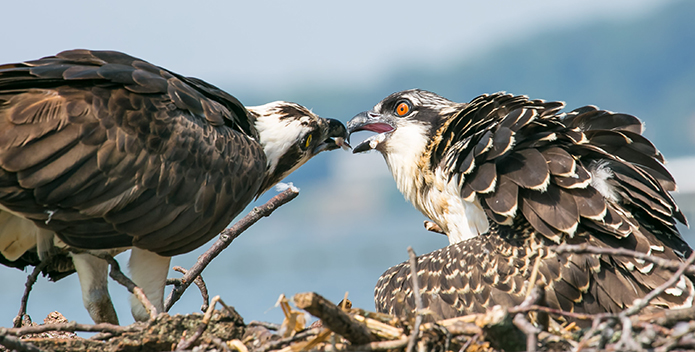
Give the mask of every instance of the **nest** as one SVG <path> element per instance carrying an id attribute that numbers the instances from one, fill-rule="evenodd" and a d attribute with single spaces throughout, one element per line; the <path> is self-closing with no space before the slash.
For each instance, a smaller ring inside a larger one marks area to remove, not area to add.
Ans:
<path id="1" fill-rule="evenodd" d="M 433 322 L 423 322 L 428 315 L 418 295 L 417 281 L 413 282 L 417 306 L 416 313 L 395 317 L 352 307 L 347 297 L 337 305 L 314 292 L 295 294 L 291 300 L 282 295 L 278 302 L 286 316 L 281 324 L 252 322 L 247 325 L 235 310 L 216 296 L 210 301 L 201 272 L 214 258 L 248 227 L 297 195 L 296 189 L 287 189 L 261 207 L 254 208 L 250 214 L 222 233 L 217 241 L 191 269 L 173 268 L 185 275 L 179 279 L 170 279 L 168 283 L 175 286 L 165 304 L 167 311 L 193 282 L 198 286 L 203 297 L 205 314 L 171 315 L 157 312 L 139 288 L 121 272 L 117 262 L 112 257 L 102 256 L 111 266 L 110 276 L 128 288 L 150 312 L 149 321 L 123 326 L 102 323 L 93 325 L 69 322 L 58 312 L 51 313 L 41 325 L 34 324 L 25 313 L 29 293 L 42 268 L 37 266 L 27 280 L 26 290 L 13 328 L 0 328 L 0 350 L 35 351 L 186 351 L 292 352 L 309 350 L 326 351 L 465 351 L 472 352 L 497 351 L 658 351 L 695 350 L 695 308 L 642 313 L 649 301 L 677 282 L 681 275 L 695 273 L 695 254 L 683 263 L 668 262 L 622 249 L 614 249 L 611 255 L 631 255 L 671 269 L 674 273 L 672 278 L 624 311 L 617 313 L 583 314 L 567 312 L 538 305 L 543 300 L 544 288 L 538 284 L 530 289 L 524 303 L 514 307 L 495 306 L 486 312 Z M 608 249 L 562 245 L 556 251 L 603 253 Z M 581 330 L 569 320 L 591 321 L 590 327 Z M 305 311 L 320 320 L 306 327 Z M 76 335 L 77 331 L 98 333 L 87 340 Z M 415 268 L 415 255 L 410 248 L 411 268 Z"/>
<path id="2" fill-rule="evenodd" d="M 418 324 L 418 316 L 396 317 L 350 307 L 348 299 L 336 305 L 314 292 L 297 294 L 292 298 L 295 308 L 282 296 L 280 302 L 286 318 L 281 324 L 253 322 L 246 325 L 234 309 L 224 304 L 217 295 L 206 312 L 171 316 L 163 312 L 146 323 L 137 323 L 124 327 L 108 324 L 86 325 L 66 322 L 58 312 L 51 313 L 43 325 L 30 324 L 19 328 L 0 328 L 0 343 L 11 350 L 28 351 L 217 351 L 262 352 L 278 351 L 289 352 L 314 350 L 322 351 L 470 351 L 667 351 L 695 349 L 695 309 L 667 310 L 654 314 L 635 315 L 623 320 L 618 314 L 601 314 L 582 317 L 594 320 L 591 328 L 579 329 L 573 324 L 550 324 L 542 330 L 529 322 L 544 314 L 554 315 L 549 309 L 532 305 L 505 308 L 497 306 L 483 314 L 475 314 L 434 322 Z M 74 331 L 91 331 L 100 333 L 88 339 L 75 336 Z M 303 318 L 305 311 L 320 319 L 307 327 Z M 222 309 L 215 309 L 216 304 L 222 304 Z"/>

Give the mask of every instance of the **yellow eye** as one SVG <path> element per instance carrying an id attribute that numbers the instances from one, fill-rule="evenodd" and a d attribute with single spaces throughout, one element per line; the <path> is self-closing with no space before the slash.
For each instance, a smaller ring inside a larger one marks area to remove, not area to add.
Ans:
<path id="1" fill-rule="evenodd" d="M 304 147 L 305 149 L 308 148 L 312 140 L 312 136 L 310 133 L 307 138 L 305 143 L 305 147 Z"/>
<path id="2" fill-rule="evenodd" d="M 402 101 L 396 105 L 395 111 L 396 115 L 400 117 L 404 116 L 410 112 L 411 108 L 410 104 L 406 101 Z"/>

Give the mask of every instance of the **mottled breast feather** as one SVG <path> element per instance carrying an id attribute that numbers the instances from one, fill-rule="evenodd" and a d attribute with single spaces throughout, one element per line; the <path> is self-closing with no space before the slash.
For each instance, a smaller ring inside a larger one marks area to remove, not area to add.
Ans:
<path id="1" fill-rule="evenodd" d="M 239 101 L 215 87 L 195 78 L 183 77 L 123 53 L 104 51 L 72 50 L 38 60 L 24 63 L 0 66 L 0 203 L 11 211 L 33 220 L 38 226 L 54 230 L 63 241 L 72 246 L 89 249 L 111 248 L 131 245 L 169 256 L 193 250 L 213 237 L 227 225 L 256 195 L 266 169 L 266 160 L 250 115 Z"/>
<path id="2" fill-rule="evenodd" d="M 488 217 L 491 227 L 487 233 L 420 257 L 417 268 L 424 300 L 433 318 L 445 318 L 482 311 L 495 304 L 515 305 L 523 300 L 533 264 L 539 256 L 539 277 L 547 286 L 547 301 L 551 307 L 590 313 L 621 310 L 668 279 L 672 273 L 632 258 L 555 253 L 548 247 L 560 243 L 586 243 L 600 247 L 623 247 L 666 258 L 681 260 L 692 252 L 675 227 L 677 221 L 685 223 L 685 218 L 669 193 L 675 189 L 675 181 L 663 165 L 663 157 L 642 134 L 642 123 L 633 116 L 604 111 L 590 105 L 565 114 L 558 113 L 564 103 L 529 99 L 523 96 L 498 93 L 479 96 L 457 112 L 446 118 L 428 147 L 432 169 L 440 168 L 448 179 L 458 181 L 461 198 L 470 201 L 477 199 Z M 394 313 L 415 310 L 408 262 L 388 270 L 380 279 L 375 291 L 377 310 Z M 682 295 L 662 294 L 652 306 L 675 307 L 692 303 L 693 287 L 690 281 L 683 284 Z"/>

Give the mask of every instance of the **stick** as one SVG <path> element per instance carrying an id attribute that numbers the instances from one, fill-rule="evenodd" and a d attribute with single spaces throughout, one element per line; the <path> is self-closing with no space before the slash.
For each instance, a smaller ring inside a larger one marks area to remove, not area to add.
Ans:
<path id="1" fill-rule="evenodd" d="M 177 351 L 186 350 L 190 348 L 197 340 L 203 333 L 207 327 L 214 311 L 216 305 L 221 299 L 219 295 L 218 295 L 213 298 L 211 303 L 208 308 L 202 320 L 199 324 L 196 330 L 191 338 L 183 341 L 179 343 L 175 350 Z"/>
<path id="2" fill-rule="evenodd" d="M 20 336 L 32 334 L 39 334 L 52 331 L 71 332 L 104 332 L 118 335 L 123 333 L 141 331 L 142 327 L 138 325 L 122 326 L 106 323 L 101 323 L 92 325 L 86 324 L 79 324 L 75 322 L 71 322 L 67 323 L 49 324 L 33 326 L 28 326 L 17 328 L 5 329 L 6 333 L 11 335 Z"/>
<path id="3" fill-rule="evenodd" d="M 564 244 L 551 248 L 558 253 L 575 253 L 580 254 L 584 253 L 599 254 L 604 254 L 616 256 L 625 256 L 632 257 L 653 263 L 658 266 L 674 271 L 678 270 L 681 266 L 682 262 L 675 260 L 670 260 L 649 255 L 645 253 L 635 251 L 622 248 L 601 248 L 589 245 L 585 243 L 578 245 L 572 245 Z M 689 266 L 685 270 L 686 273 L 691 274 L 695 274 L 695 267 Z"/>
<path id="4" fill-rule="evenodd" d="M 308 312 L 319 319 L 323 322 L 323 326 L 340 335 L 355 345 L 360 345 L 372 342 L 374 339 L 371 333 L 367 327 L 356 320 L 339 307 L 316 293 L 311 292 L 295 294 L 293 299 L 296 306 Z"/>
<path id="5" fill-rule="evenodd" d="M 299 193 L 296 188 L 291 187 L 272 198 L 266 203 L 260 207 L 256 207 L 243 218 L 236 223 L 231 227 L 226 229 L 221 232 L 218 239 L 205 253 L 200 256 L 196 262 L 181 279 L 181 285 L 174 287 L 167 298 L 165 305 L 165 311 L 169 311 L 173 304 L 179 300 L 182 295 L 194 280 L 207 266 L 216 257 L 231 244 L 233 240 L 263 217 L 267 217 L 276 209 L 297 197 Z"/>
<path id="6" fill-rule="evenodd" d="M 400 349 L 406 346 L 409 342 L 409 338 L 404 338 L 396 340 L 384 341 L 372 342 L 367 344 L 352 346 L 348 347 L 347 350 L 354 351 L 376 351 L 393 350 Z"/>
<path id="7" fill-rule="evenodd" d="M 95 254 L 90 252 L 90 254 L 107 261 L 110 266 L 109 276 L 114 280 L 128 289 L 140 302 L 144 307 L 150 316 L 150 321 L 154 320 L 158 313 L 155 307 L 146 296 L 143 290 L 139 287 L 122 272 L 118 263 L 112 256 L 105 254 Z"/>
<path id="8" fill-rule="evenodd" d="M 260 348 L 255 351 L 262 352 L 274 350 L 281 348 L 281 347 L 291 343 L 297 341 L 313 336 L 317 335 L 322 328 L 311 328 L 306 330 L 289 337 L 283 338 L 279 340 L 271 340 L 266 343 Z"/>
<path id="9" fill-rule="evenodd" d="M 525 307 L 517 306 L 509 308 L 509 314 L 532 312 L 530 311 L 540 311 L 555 315 L 563 316 L 576 319 L 585 320 L 592 320 L 596 318 L 598 314 L 589 314 L 583 313 L 569 312 L 558 309 L 543 306 L 535 305 L 536 304 Z"/>
<path id="10" fill-rule="evenodd" d="M 630 316 L 636 314 L 649 304 L 650 301 L 662 293 L 677 282 L 683 274 L 695 261 L 695 250 L 690 256 L 670 278 L 658 287 L 647 294 L 644 298 L 636 300 L 634 305 L 619 314 L 621 318 Z"/>
<path id="11" fill-rule="evenodd" d="M 3 346 L 7 348 L 11 351 L 28 352 L 48 352 L 45 350 L 41 349 L 26 341 L 23 341 L 18 338 L 11 336 L 7 336 L 8 329 L 0 328 L 0 346 Z"/>
<path id="12" fill-rule="evenodd" d="M 407 249 L 409 256 L 410 270 L 414 296 L 416 301 L 416 314 L 414 326 L 407 345 L 406 352 L 412 352 L 416 344 L 420 328 L 423 318 L 422 314 L 423 310 L 423 305 L 420 293 L 419 282 L 416 269 L 417 261 L 416 254 L 410 245 Z"/>
<path id="13" fill-rule="evenodd" d="M 695 320 L 695 306 L 687 308 L 672 309 L 666 310 L 661 310 L 657 312 L 649 314 L 644 314 L 636 317 L 637 322 L 651 322 L 660 326 L 670 327 L 681 321 L 688 321 Z"/>
<path id="14" fill-rule="evenodd" d="M 199 289 L 200 292 L 203 299 L 203 303 L 201 307 L 201 311 L 206 312 L 210 304 L 210 300 L 208 291 L 205 283 L 203 279 L 202 275 L 198 275 L 194 280 L 194 282 Z M 182 267 L 178 266 L 174 266 L 172 269 L 185 275 L 188 271 Z M 181 285 L 182 281 L 180 278 L 171 280 L 174 285 L 179 286 Z M 166 281 L 169 283 L 169 280 Z"/>
<path id="15" fill-rule="evenodd" d="M 526 334 L 527 339 L 526 344 L 526 350 L 529 352 L 535 352 L 537 347 L 538 337 L 540 330 L 528 321 L 522 313 L 517 313 L 512 320 L 513 324 Z M 542 300 L 544 292 L 542 287 L 534 286 L 529 292 L 526 298 L 519 306 L 521 308 L 527 307 L 537 303 Z"/>
<path id="16" fill-rule="evenodd" d="M 526 334 L 527 338 L 526 351 L 531 352 L 535 352 L 537 344 L 537 335 L 541 331 L 537 328 L 526 319 L 523 314 L 519 313 L 514 316 L 513 320 L 513 324 Z"/>
<path id="17" fill-rule="evenodd" d="M 474 323 L 468 322 L 462 319 L 467 317 L 459 317 L 457 318 L 452 318 L 444 320 L 437 321 L 436 323 L 426 323 L 422 325 L 421 330 L 428 330 L 432 329 L 437 325 L 438 325 L 450 332 L 453 335 L 464 335 L 471 336 L 482 333 L 482 329 Z"/>
<path id="18" fill-rule="evenodd" d="M 29 276 L 28 274 L 27 280 L 25 284 L 25 290 L 20 303 L 20 309 L 17 316 L 13 320 L 13 326 L 17 328 L 21 327 L 23 318 L 26 314 L 27 307 L 28 303 L 28 298 L 31 291 L 38 277 L 41 272 L 48 264 L 52 257 L 48 257 L 42 261 L 38 266 L 37 265 Z"/>
<path id="19" fill-rule="evenodd" d="M 353 318 L 367 327 L 372 334 L 382 339 L 392 340 L 401 338 L 403 335 L 403 329 L 389 324 L 383 323 L 379 321 L 356 314 Z"/>
<path id="20" fill-rule="evenodd" d="M 467 340 L 460 349 L 459 352 L 463 352 L 467 350 L 470 345 L 475 341 L 479 339 L 483 336 L 482 332 L 477 334 Z"/>
<path id="21" fill-rule="evenodd" d="M 595 333 L 598 329 L 599 323 L 605 319 L 615 319 L 619 320 L 623 323 L 624 327 L 620 342 L 623 344 L 628 344 L 632 345 L 634 342 L 630 335 L 631 329 L 624 328 L 626 324 L 632 324 L 632 322 L 627 322 L 627 318 L 638 313 L 651 302 L 650 301 L 662 293 L 668 288 L 674 285 L 692 264 L 695 260 L 695 252 L 693 252 L 689 258 L 681 264 L 677 271 L 666 281 L 661 285 L 654 289 L 641 299 L 635 300 L 635 304 L 627 309 L 617 314 L 605 313 L 596 314 L 591 328 L 580 341 L 578 349 L 581 349 Z M 595 248 L 583 246 L 588 250 L 592 250 Z"/>

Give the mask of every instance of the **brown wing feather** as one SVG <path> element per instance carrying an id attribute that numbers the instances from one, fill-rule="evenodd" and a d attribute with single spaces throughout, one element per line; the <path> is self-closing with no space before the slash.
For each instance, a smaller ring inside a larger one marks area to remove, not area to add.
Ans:
<path id="1" fill-rule="evenodd" d="M 664 158 L 641 134 L 641 122 L 633 116 L 602 111 L 590 105 L 559 116 L 562 103 L 540 101 L 500 93 L 480 96 L 453 115 L 444 118 L 445 124 L 438 132 L 442 139 L 432 149 L 430 165 L 450 172 L 449 179 L 459 176 L 462 197 L 467 201 L 479 200 L 490 221 L 489 232 L 420 257 L 417 267 L 423 297 L 432 313 L 429 319 L 438 319 L 479 312 L 495 304 L 513 305 L 522 302 L 535 259 L 540 254 L 539 278 L 546 286 L 546 298 L 549 306 L 577 312 L 593 313 L 621 311 L 667 280 L 673 273 L 628 257 L 585 254 L 557 254 L 548 246 L 564 242 L 572 244 L 588 243 L 594 246 L 627 248 L 673 260 L 681 260 L 692 252 L 675 227 L 677 221 L 686 220 L 669 193 L 676 185 L 662 164 Z M 388 270 L 380 279 L 375 290 L 377 310 L 398 315 L 415 309 L 408 263 L 403 263 Z M 680 292 L 662 293 L 650 307 L 677 307 L 691 304 L 695 290 L 692 281 L 686 278 Z M 511 225 L 504 220 L 517 208 Z"/>
<path id="2" fill-rule="evenodd" d="M 541 281 L 545 287 L 547 306 L 573 312 L 587 313 L 618 312 L 633 304 L 634 300 L 642 297 L 672 276 L 671 271 L 655 267 L 648 273 L 641 272 L 647 265 L 631 259 L 591 254 L 558 254 L 548 246 L 554 244 L 542 236 L 532 235 L 534 229 L 525 224 L 520 227 L 499 226 L 494 225 L 490 232 L 418 257 L 417 268 L 420 290 L 429 314 L 426 319 L 431 321 L 482 312 L 495 305 L 513 306 L 522 302 L 526 295 L 536 258 L 540 255 L 537 280 Z M 397 315 L 403 315 L 416 309 L 412 287 L 409 262 L 404 262 L 389 269 L 380 278 L 375 289 L 376 311 Z M 684 294 L 678 295 L 663 293 L 647 309 L 685 305 L 692 297 L 692 283 L 688 280 Z M 578 233 L 571 241 L 572 244 L 586 243 L 602 247 L 615 246 L 616 237 L 601 235 L 597 238 L 589 232 Z M 624 244 L 629 248 L 646 252 L 649 248 L 648 239 L 654 240 L 654 235 L 645 230 L 645 236 Z M 652 253 L 663 258 L 677 259 L 677 255 L 666 246 L 665 251 Z M 578 324 L 585 326 L 592 323 L 579 320 Z"/>
<path id="3" fill-rule="evenodd" d="M 266 161 L 250 116 L 236 99 L 216 88 L 196 79 L 183 77 L 122 53 L 75 50 L 27 63 L 0 66 L 0 167 L 5 171 L 1 175 L 0 204 L 33 220 L 37 225 L 55 230 L 66 243 L 77 247 L 94 249 L 134 245 L 166 256 L 189 251 L 213 237 L 229 223 L 255 196 L 265 171 Z"/>
<path id="4" fill-rule="evenodd" d="M 475 194 L 492 222 L 497 222 L 509 216 L 510 206 L 516 204 L 527 211 L 520 213 L 540 231 L 558 241 L 557 233 L 571 234 L 585 222 L 592 227 L 605 228 L 605 232 L 623 237 L 629 234 L 634 223 L 630 218 L 633 211 L 645 212 L 650 220 L 658 221 L 666 226 L 668 235 L 679 236 L 674 223 L 686 220 L 668 192 L 675 186 L 671 176 L 661 163 L 662 156 L 647 139 L 640 135 L 642 126 L 638 119 L 629 115 L 606 112 L 593 107 L 580 108 L 565 115 L 556 114 L 563 104 L 498 93 L 477 97 L 458 112 L 444 119 L 445 123 L 440 135 L 444 137 L 433 150 L 431 165 L 451 172 L 449 179 L 460 174 L 462 194 L 470 202 Z M 618 201 L 597 196 L 594 177 L 605 177 L 604 182 L 615 190 Z M 501 182 L 503 175 L 520 187 L 518 192 L 510 192 L 508 186 Z M 611 170 L 602 176 L 599 171 L 602 166 Z M 439 148 L 446 145 L 458 147 L 449 150 Z M 609 202 L 614 211 L 607 210 Z"/>

